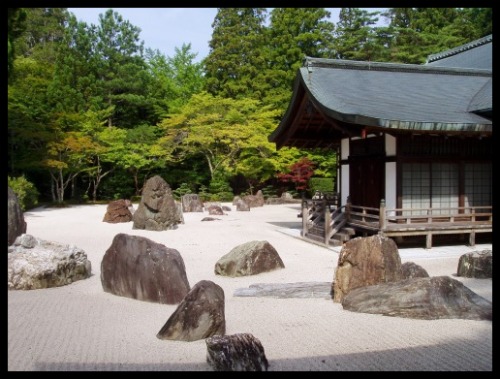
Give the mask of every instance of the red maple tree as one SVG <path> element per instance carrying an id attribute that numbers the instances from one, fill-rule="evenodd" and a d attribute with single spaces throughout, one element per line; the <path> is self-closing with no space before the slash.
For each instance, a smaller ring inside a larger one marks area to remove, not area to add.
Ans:
<path id="1" fill-rule="evenodd" d="M 303 157 L 297 161 L 297 162 L 290 166 L 290 171 L 287 173 L 278 173 L 277 177 L 279 181 L 286 183 L 293 182 L 297 191 L 305 191 L 309 189 L 309 179 L 313 176 L 314 172 L 314 164 L 311 160 L 306 157 Z"/>

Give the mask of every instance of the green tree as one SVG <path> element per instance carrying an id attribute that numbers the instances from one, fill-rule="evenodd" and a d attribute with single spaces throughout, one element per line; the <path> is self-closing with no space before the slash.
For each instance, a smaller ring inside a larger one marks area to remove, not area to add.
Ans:
<path id="1" fill-rule="evenodd" d="M 57 54 L 56 49 L 59 43 L 62 41 L 69 14 L 66 8 L 22 8 L 26 15 L 24 22 L 25 28 L 18 38 L 14 40 L 14 50 L 18 56 L 30 57 L 42 61 L 46 64 L 55 64 Z"/>
<path id="2" fill-rule="evenodd" d="M 265 72 L 264 91 L 263 103 L 271 104 L 282 110 L 283 116 L 291 96 L 293 83 L 297 70 L 301 67 L 306 56 L 325 58 L 332 57 L 334 24 L 328 20 L 330 13 L 323 8 L 275 8 L 271 11 L 270 24 L 268 29 L 269 35 L 267 46 L 269 50 L 269 62 Z"/>
<path id="3" fill-rule="evenodd" d="M 131 173 L 134 179 L 135 189 L 135 194 L 139 195 L 142 189 L 142 184 L 139 186 L 139 180 L 141 173 L 143 178 L 147 178 L 152 170 L 164 167 L 166 161 L 170 160 L 170 151 L 160 144 L 160 134 L 162 131 L 159 126 L 155 126 L 143 124 L 127 131 L 123 145 L 124 153 L 117 162 L 118 165 Z"/>
<path id="4" fill-rule="evenodd" d="M 97 35 L 96 52 L 98 57 L 97 78 L 102 87 L 102 98 L 106 108 L 113 107 L 114 111 L 108 119 L 108 126 L 117 125 L 124 128 L 131 128 L 143 122 L 154 124 L 159 120 L 155 118 L 154 109 L 148 100 L 146 90 L 149 86 L 149 76 L 145 62 L 142 56 L 143 52 L 143 42 L 139 40 L 140 28 L 134 26 L 113 10 L 109 9 L 103 14 L 99 15 L 99 24 L 96 31 Z"/>
<path id="5" fill-rule="evenodd" d="M 164 131 L 164 136 L 159 143 L 167 150 L 172 152 L 172 158 L 180 162 L 193 157 L 202 156 L 206 163 L 211 179 L 233 175 L 243 168 L 242 157 L 246 157 L 250 151 L 260 154 L 262 159 L 269 159 L 274 150 L 274 146 L 266 138 L 275 126 L 276 111 L 271 110 L 262 106 L 259 101 L 251 99 L 234 99 L 215 96 L 203 92 L 192 96 L 191 100 L 181 109 L 180 113 L 171 115 L 160 124 Z"/>
<path id="6" fill-rule="evenodd" d="M 341 59 L 364 61 L 375 61 L 379 60 L 379 52 L 384 42 L 379 39 L 374 26 L 378 23 L 380 12 L 376 11 L 370 12 L 366 10 L 357 8 L 341 8 L 339 15 L 339 21 L 336 26 L 336 29 L 334 33 L 335 39 L 336 58 Z"/>
<path id="7" fill-rule="evenodd" d="M 267 12 L 265 8 L 219 8 L 212 26 L 213 30 L 212 37 L 209 43 L 210 49 L 208 56 L 204 59 L 207 91 L 212 94 L 226 98 L 242 98 L 247 97 L 261 100 L 264 95 L 262 91 L 263 79 L 263 71 L 268 65 L 268 58 L 265 51 L 266 35 L 264 23 Z"/>
<path id="8" fill-rule="evenodd" d="M 21 36 L 25 29 L 26 11 L 21 8 L 8 8 L 8 23 L 7 27 L 8 47 L 8 77 L 9 79 L 12 71 L 15 54 L 14 41 Z"/>
<path id="9" fill-rule="evenodd" d="M 52 137 L 49 127 L 51 116 L 51 110 L 48 104 L 47 90 L 53 71 L 52 67 L 32 58 L 19 57 L 15 59 L 12 83 L 8 85 L 8 166 L 9 173 L 13 176 L 20 176 L 23 172 L 40 170 L 42 160 L 46 152 L 46 144 Z"/>
<path id="10" fill-rule="evenodd" d="M 488 15 L 492 16 L 487 7 L 476 11 L 459 8 L 392 8 L 383 14 L 391 21 L 389 25 L 394 36 L 388 50 L 390 57 L 390 61 L 405 63 L 421 64 L 425 63 L 428 55 L 450 49 L 484 36 L 480 31 L 491 31 L 491 19 L 488 20 Z"/>
<path id="11" fill-rule="evenodd" d="M 158 107 L 162 107 L 160 115 L 164 118 L 168 112 L 175 113 L 181 106 L 186 104 L 194 93 L 198 93 L 205 87 L 205 80 L 202 63 L 193 62 L 198 54 L 191 52 L 191 44 L 183 44 L 180 49 L 176 47 L 174 57 L 166 57 L 157 50 L 146 49 L 146 58 L 150 74 L 152 78 L 151 96 L 157 100 Z"/>
<path id="12" fill-rule="evenodd" d="M 478 39 L 484 37 L 493 33 L 493 28 L 492 24 L 493 20 L 492 8 L 459 8 L 459 14 L 462 16 L 456 19 L 456 23 L 466 22 L 470 22 L 474 31 L 473 37 L 470 39 Z"/>
<path id="13" fill-rule="evenodd" d="M 67 112 L 84 113 L 91 109 L 97 111 L 104 107 L 100 89 L 100 84 L 97 78 L 98 57 L 96 53 L 95 48 L 97 41 L 96 26 L 89 26 L 83 22 L 78 22 L 74 15 L 70 14 L 63 40 L 58 46 L 58 58 L 56 62 L 53 79 L 48 88 L 51 105 L 56 112 Z"/>

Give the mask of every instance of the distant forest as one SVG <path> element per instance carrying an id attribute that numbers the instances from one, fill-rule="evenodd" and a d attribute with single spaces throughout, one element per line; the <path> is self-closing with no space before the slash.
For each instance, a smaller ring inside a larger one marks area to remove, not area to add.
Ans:
<path id="1" fill-rule="evenodd" d="M 293 170 L 298 167 L 305 168 L 316 182 L 322 178 L 333 184 L 336 171 L 336 152 L 317 149 L 276 148 L 267 138 L 279 124 L 291 99 L 293 81 L 306 56 L 323 58 L 423 64 L 428 56 L 492 34 L 492 8 L 391 8 L 383 13 L 355 8 L 341 8 L 337 24 L 329 22 L 330 12 L 321 8 L 219 8 L 213 22 L 209 55 L 200 62 L 194 62 L 197 55 L 188 43 L 176 48 L 173 58 L 146 47 L 139 38 L 140 30 L 112 9 L 101 14 L 97 25 L 81 22 L 65 8 L 8 8 L 8 167 L 9 185 L 16 191 L 29 191 L 34 198 L 31 205 L 41 202 L 59 204 L 103 201 L 140 196 L 145 181 L 154 175 L 160 175 L 179 196 L 185 193 L 199 193 L 203 199 L 229 201 L 235 196 L 263 190 L 266 195 L 279 195 L 284 191 L 313 190 L 293 179 Z"/>

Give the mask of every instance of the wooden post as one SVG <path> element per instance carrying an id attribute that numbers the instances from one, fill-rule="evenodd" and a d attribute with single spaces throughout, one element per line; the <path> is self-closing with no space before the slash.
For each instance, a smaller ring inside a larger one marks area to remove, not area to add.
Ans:
<path id="1" fill-rule="evenodd" d="M 427 233 L 426 238 L 426 249 L 431 249 L 432 247 L 432 233 L 428 232 L 430 233 Z"/>
<path id="2" fill-rule="evenodd" d="M 385 230 L 386 226 L 386 208 L 385 199 L 381 199 L 380 203 L 379 216 L 379 230 L 381 231 Z"/>
<path id="3" fill-rule="evenodd" d="M 350 215 L 351 209 L 351 205 L 350 196 L 348 196 L 346 201 L 345 212 L 345 216 L 348 224 L 351 220 L 351 216 Z"/>
<path id="4" fill-rule="evenodd" d="M 474 245 L 475 247 L 475 231 L 471 231 L 470 235 L 469 236 L 469 245 L 473 247 Z"/>
<path id="5" fill-rule="evenodd" d="M 327 207 L 325 202 L 324 213 L 324 243 L 329 246 L 329 237 L 331 230 L 331 215 L 328 205 Z"/>
<path id="6" fill-rule="evenodd" d="M 303 199 L 302 202 L 302 236 L 305 237 L 307 236 L 307 232 L 308 232 L 307 228 L 308 214 L 307 200 Z"/>

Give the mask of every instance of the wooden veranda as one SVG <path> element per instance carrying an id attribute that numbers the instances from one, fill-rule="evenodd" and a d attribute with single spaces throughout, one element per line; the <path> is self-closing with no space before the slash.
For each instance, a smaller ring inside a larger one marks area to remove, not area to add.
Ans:
<path id="1" fill-rule="evenodd" d="M 339 246 L 354 236 L 379 234 L 388 237 L 426 236 L 425 248 L 432 248 L 432 235 L 461 234 L 469 234 L 469 246 L 474 246 L 476 233 L 483 233 L 492 232 L 492 206 L 477 206 L 446 208 L 419 208 L 405 209 L 399 208 L 387 209 L 383 199 L 379 208 L 359 206 L 350 203 L 349 198 L 345 206 L 338 206 L 338 196 L 330 194 L 302 200 L 302 237 L 329 245 Z"/>

